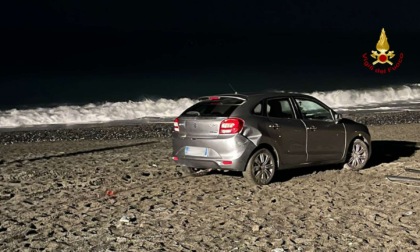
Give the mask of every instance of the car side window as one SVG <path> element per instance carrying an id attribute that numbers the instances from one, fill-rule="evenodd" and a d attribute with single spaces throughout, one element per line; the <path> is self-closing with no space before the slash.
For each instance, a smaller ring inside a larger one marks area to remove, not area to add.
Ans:
<path id="1" fill-rule="evenodd" d="M 322 120 L 329 121 L 333 120 L 330 110 L 318 103 L 314 101 L 302 99 L 296 99 L 299 109 L 304 119 L 313 120 Z"/>
<path id="2" fill-rule="evenodd" d="M 267 101 L 267 113 L 269 117 L 282 118 L 294 118 L 293 110 L 292 109 L 289 101 L 286 97 L 281 99 L 271 99 Z"/>
<path id="3" fill-rule="evenodd" d="M 258 115 L 262 115 L 262 103 L 258 103 L 260 104 L 257 104 L 253 110 L 253 114 Z"/>

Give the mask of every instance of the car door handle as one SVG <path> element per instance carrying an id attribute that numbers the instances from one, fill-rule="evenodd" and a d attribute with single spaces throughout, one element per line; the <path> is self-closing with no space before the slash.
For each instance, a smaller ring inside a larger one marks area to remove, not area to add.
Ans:
<path id="1" fill-rule="evenodd" d="M 276 123 L 274 124 L 269 125 L 269 128 L 278 129 L 279 127 L 280 126 Z"/>
<path id="2" fill-rule="evenodd" d="M 313 126 L 305 128 L 312 131 L 318 130 L 317 129 L 317 127 Z"/>

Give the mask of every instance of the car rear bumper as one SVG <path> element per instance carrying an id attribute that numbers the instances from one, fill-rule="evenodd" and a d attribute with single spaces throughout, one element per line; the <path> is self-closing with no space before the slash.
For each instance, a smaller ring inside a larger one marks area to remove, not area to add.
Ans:
<path id="1" fill-rule="evenodd" d="M 210 169 L 217 169 L 237 171 L 241 171 L 245 170 L 246 164 L 250 155 L 256 147 L 250 140 L 239 134 L 237 134 L 232 136 L 220 138 L 196 138 L 180 137 L 174 136 L 173 141 L 173 154 L 174 160 L 178 165 L 197 168 Z M 186 146 L 193 147 L 198 147 L 207 148 L 208 156 L 194 156 L 186 155 Z"/>

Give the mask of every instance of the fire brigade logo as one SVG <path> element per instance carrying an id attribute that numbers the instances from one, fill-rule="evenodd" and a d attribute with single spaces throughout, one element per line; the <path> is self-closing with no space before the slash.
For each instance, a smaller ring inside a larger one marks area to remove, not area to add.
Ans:
<path id="1" fill-rule="evenodd" d="M 376 45 L 376 50 L 372 50 L 370 55 L 374 60 L 371 64 L 368 59 L 367 53 L 363 54 L 362 56 L 364 60 L 364 66 L 373 71 L 377 73 L 383 74 L 388 73 L 397 69 L 401 65 L 404 54 L 400 53 L 398 59 L 395 64 L 395 66 L 393 61 L 391 61 L 395 56 L 394 51 L 390 51 L 390 46 L 384 29 L 383 27 L 380 35 L 379 40 Z"/>
<path id="2" fill-rule="evenodd" d="M 371 57 L 375 59 L 377 59 L 371 64 L 376 65 L 377 63 L 384 64 L 388 63 L 389 65 L 393 65 L 393 63 L 389 60 L 391 59 L 395 56 L 394 51 L 389 51 L 390 46 L 389 46 L 384 28 L 382 28 L 381 34 L 378 42 L 376 46 L 377 51 L 373 50 L 372 51 Z M 377 50 L 378 51 L 380 52 L 378 54 Z"/>

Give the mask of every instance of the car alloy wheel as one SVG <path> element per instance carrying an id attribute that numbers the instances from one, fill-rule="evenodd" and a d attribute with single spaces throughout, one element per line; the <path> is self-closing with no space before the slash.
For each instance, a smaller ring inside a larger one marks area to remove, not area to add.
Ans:
<path id="1" fill-rule="evenodd" d="M 351 148 L 351 151 L 348 158 L 347 165 L 350 169 L 354 170 L 358 170 L 364 168 L 367 162 L 369 155 L 369 151 L 368 147 L 366 143 L 359 139 L 355 139 Z"/>
<path id="2" fill-rule="evenodd" d="M 252 184 L 259 185 L 265 185 L 270 183 L 274 176 L 276 167 L 274 158 L 272 154 L 268 149 L 262 148 L 255 152 L 251 157 L 248 162 L 246 169 L 243 174 L 247 181 Z"/>

